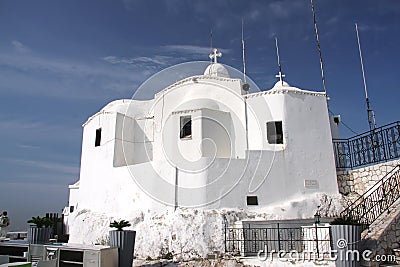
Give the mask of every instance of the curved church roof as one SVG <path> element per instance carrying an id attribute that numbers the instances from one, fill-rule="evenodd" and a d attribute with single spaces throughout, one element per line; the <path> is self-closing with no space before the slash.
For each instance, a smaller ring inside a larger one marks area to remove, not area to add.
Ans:
<path id="1" fill-rule="evenodd" d="M 211 63 L 206 69 L 203 75 L 215 77 L 219 77 L 230 78 L 228 71 L 222 64 L 218 63 Z"/>

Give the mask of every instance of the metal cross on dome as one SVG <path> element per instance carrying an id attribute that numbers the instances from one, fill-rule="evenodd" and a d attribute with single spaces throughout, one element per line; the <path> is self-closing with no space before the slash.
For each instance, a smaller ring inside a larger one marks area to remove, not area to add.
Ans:
<path id="1" fill-rule="evenodd" d="M 280 72 L 276 75 L 274 76 L 278 78 L 279 78 L 282 85 L 283 85 L 283 78 L 287 76 L 284 74 L 283 75 L 281 71 L 278 71 Z"/>
<path id="2" fill-rule="evenodd" d="M 209 57 L 211 58 L 209 59 L 214 59 L 214 63 L 218 63 L 217 61 L 217 57 L 222 57 L 222 53 L 220 52 L 219 52 L 217 48 L 214 48 L 213 51 L 213 53 L 210 53 Z"/>

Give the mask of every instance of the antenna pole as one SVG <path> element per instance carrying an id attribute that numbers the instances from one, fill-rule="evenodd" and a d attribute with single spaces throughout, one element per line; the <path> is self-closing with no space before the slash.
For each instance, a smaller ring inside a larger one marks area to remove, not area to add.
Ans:
<path id="1" fill-rule="evenodd" d="M 244 32 L 244 20 L 242 17 L 242 53 L 243 67 L 244 83 L 247 83 L 246 78 L 246 71 L 245 54 L 245 49 Z"/>
<path id="2" fill-rule="evenodd" d="M 214 52 L 213 51 L 213 36 L 212 29 L 211 27 L 210 34 L 210 53 Z M 212 63 L 212 58 L 210 58 L 210 63 Z"/>
<path id="3" fill-rule="evenodd" d="M 281 65 L 280 60 L 279 49 L 278 44 L 278 40 L 276 36 L 275 35 L 275 40 L 276 50 L 277 58 L 279 70 L 279 77 L 282 85 L 283 87 L 283 78 Z"/>
<path id="4" fill-rule="evenodd" d="M 328 100 L 326 83 L 325 79 L 323 63 L 322 56 L 321 48 L 319 39 L 317 23 L 314 6 L 314 4 L 313 0 L 311 0 L 311 4 L 313 16 L 315 32 L 316 36 L 318 50 L 319 54 L 320 62 L 321 73 L 323 85 L 324 90 L 327 100 Z"/>
<path id="5" fill-rule="evenodd" d="M 366 99 L 367 112 L 370 131 L 373 131 L 376 127 L 375 115 L 373 111 L 370 106 L 366 81 L 365 72 L 363 60 L 361 47 L 357 23 L 355 23 L 355 26 L 357 38 L 359 53 L 361 66 L 363 78 L 364 87 Z"/>

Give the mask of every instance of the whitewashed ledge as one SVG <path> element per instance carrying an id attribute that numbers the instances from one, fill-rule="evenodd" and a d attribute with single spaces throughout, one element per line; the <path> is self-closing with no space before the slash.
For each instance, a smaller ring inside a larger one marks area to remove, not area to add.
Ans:
<path id="1" fill-rule="evenodd" d="M 264 266 L 281 267 L 288 266 L 288 264 L 293 267 L 299 266 L 306 267 L 314 267 L 318 266 L 329 267 L 335 267 L 335 263 L 330 261 L 316 263 L 312 262 L 300 262 L 296 263 L 292 262 L 285 262 L 278 260 L 271 261 L 267 261 L 263 262 L 255 258 L 244 258 L 240 259 L 238 258 L 232 259 L 207 260 L 207 259 L 184 262 L 176 262 L 165 260 L 156 261 L 134 260 L 133 263 L 133 267 L 185 267 L 209 267 L 213 266 L 228 267 L 259 267 Z"/>
<path id="2" fill-rule="evenodd" d="M 220 259 L 211 261 L 209 260 L 203 259 L 205 260 L 196 260 L 184 262 L 174 262 L 171 260 L 157 260 L 153 261 L 135 260 L 133 262 L 133 267 L 184 267 L 182 266 L 189 267 L 206 267 L 210 266 L 233 267 L 238 267 L 245 266 L 244 264 L 239 261 L 239 259 Z"/>

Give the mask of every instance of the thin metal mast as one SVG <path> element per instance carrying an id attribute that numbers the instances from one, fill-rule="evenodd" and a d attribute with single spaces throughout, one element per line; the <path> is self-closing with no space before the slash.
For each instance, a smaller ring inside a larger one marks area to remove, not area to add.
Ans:
<path id="1" fill-rule="evenodd" d="M 371 109 L 369 100 L 367 87 L 365 73 L 363 60 L 361 47 L 357 23 L 355 23 L 355 26 L 358 44 L 359 53 L 361 66 L 363 78 L 364 87 L 366 99 L 367 113 L 368 117 L 368 121 L 370 129 L 372 132 L 376 127 L 376 123 L 374 111 Z"/>
<path id="2" fill-rule="evenodd" d="M 210 55 L 213 51 L 213 36 L 212 29 L 211 27 L 210 34 Z M 210 58 L 210 63 L 212 63 L 212 58 Z"/>
<path id="3" fill-rule="evenodd" d="M 279 49 L 278 44 L 278 40 L 276 36 L 275 37 L 275 41 L 276 49 L 277 59 L 279 70 L 279 75 L 278 73 L 280 80 L 280 81 L 283 87 L 283 77 L 286 76 L 282 74 L 282 70 L 280 60 Z"/>
<path id="4" fill-rule="evenodd" d="M 313 0 L 311 0 L 311 4 L 313 16 L 315 32 L 316 36 L 318 50 L 319 54 L 320 62 L 321 73 L 323 85 L 324 90 L 327 100 L 328 100 L 327 90 L 325 78 L 324 71 L 322 56 L 321 48 L 319 38 L 317 23 L 314 6 L 314 4 Z"/>
<path id="5" fill-rule="evenodd" d="M 244 32 L 244 20 L 242 17 L 242 53 L 243 67 L 244 83 L 247 83 L 246 78 L 246 70 L 245 53 L 245 49 Z"/>

